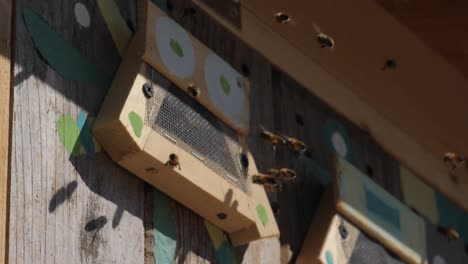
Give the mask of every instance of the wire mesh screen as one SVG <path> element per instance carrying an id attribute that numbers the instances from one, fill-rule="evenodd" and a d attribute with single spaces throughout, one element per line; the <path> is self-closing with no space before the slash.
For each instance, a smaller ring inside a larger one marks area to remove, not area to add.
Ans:
<path id="1" fill-rule="evenodd" d="M 145 124 L 149 126 L 155 131 L 159 133 L 197 158 L 207 166 L 218 174 L 226 178 L 241 188 L 246 190 L 245 178 L 246 173 L 240 162 L 240 156 L 242 148 L 237 139 L 237 134 L 205 108 L 179 88 L 171 84 L 154 70 L 151 74 L 154 82 L 153 87 L 154 95 L 146 101 L 146 111 Z"/>

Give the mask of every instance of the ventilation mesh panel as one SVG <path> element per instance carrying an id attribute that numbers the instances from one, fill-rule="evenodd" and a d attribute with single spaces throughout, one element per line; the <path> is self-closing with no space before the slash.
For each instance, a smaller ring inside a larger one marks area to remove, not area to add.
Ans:
<path id="1" fill-rule="evenodd" d="M 152 73 L 155 84 L 153 84 L 154 96 L 146 101 L 146 111 L 145 124 L 151 127 L 152 129 L 176 144 L 202 161 L 208 167 L 240 187 L 245 188 L 245 172 L 240 163 L 240 155 L 242 148 L 238 142 L 236 133 L 195 100 L 179 88 L 171 84 L 155 71 Z"/>

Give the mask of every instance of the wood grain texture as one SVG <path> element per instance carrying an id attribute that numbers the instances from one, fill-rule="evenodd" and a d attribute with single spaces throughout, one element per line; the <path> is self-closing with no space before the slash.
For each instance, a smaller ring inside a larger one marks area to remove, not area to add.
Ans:
<path id="1" fill-rule="evenodd" d="M 394 0 L 378 0 L 377 3 L 379 3 L 401 23 L 409 29 L 413 33 L 420 38 L 466 76 L 468 76 L 468 54 L 465 49 L 468 44 L 468 39 L 464 33 L 468 28 L 468 18 L 466 14 L 468 11 L 468 5 L 466 1 L 456 1 L 434 0 L 429 1 L 417 0 L 408 1 Z"/>
<path id="2" fill-rule="evenodd" d="M 91 117 L 96 115 L 106 90 L 76 82 L 65 80 L 47 65 L 38 54 L 26 29 L 22 15 L 16 17 L 15 77 L 13 114 L 13 125 L 10 236 L 9 263 L 143 263 L 143 183 L 111 162 L 104 152 L 89 155 L 71 156 L 59 139 L 56 123 L 60 117 L 67 116 L 76 121 L 79 111 L 86 111 Z M 43 17 L 53 30 L 78 49 L 80 53 L 106 72 L 111 75 L 119 64 L 120 58 L 95 1 L 82 1 L 90 14 L 91 27 L 85 28 L 76 22 L 74 12 L 74 1 L 16 1 L 19 15 L 25 7 L 30 7 Z M 130 6 L 135 2 L 117 1 L 123 16 L 129 18 Z"/>
<path id="3" fill-rule="evenodd" d="M 64 115 L 76 120 L 81 110 L 87 112 L 91 117 L 96 115 L 106 91 L 63 79 L 39 57 L 25 28 L 22 17 L 16 18 L 16 41 L 12 160 L 11 203 L 9 251 L 11 263 L 154 263 L 154 245 L 152 217 L 155 207 L 151 204 L 154 190 L 134 176 L 118 167 L 103 153 L 71 157 L 57 135 L 56 121 Z M 173 0 L 172 17 L 240 72 L 247 66 L 251 88 L 249 146 L 260 171 L 281 167 L 289 167 L 298 171 L 298 181 L 287 185 L 283 193 L 269 195 L 270 200 L 280 206 L 279 222 L 282 240 L 266 239 L 252 243 L 248 246 L 236 248 L 238 259 L 244 263 L 265 263 L 294 262 L 320 199 L 323 188 L 298 157 L 281 147 L 274 153 L 271 146 L 259 138 L 261 127 L 304 140 L 311 151 L 310 158 L 329 171 L 331 166 L 323 134 L 323 123 L 331 117 L 344 125 L 354 147 L 357 167 L 364 171 L 370 165 L 376 182 L 398 197 L 399 176 L 397 162 L 378 147 L 373 139 L 364 131 L 355 126 L 286 75 L 273 67 L 269 62 L 219 25 L 210 16 L 194 7 L 190 0 Z M 81 53 L 104 71 L 113 74 L 119 65 L 120 57 L 95 1 L 82 1 L 91 13 L 91 28 L 83 28 L 74 20 L 73 3 L 66 1 L 39 1 L 17 0 L 17 10 L 30 6 L 45 18 L 54 30 L 77 47 Z M 173 203 L 177 232 L 177 249 L 175 263 L 217 263 L 216 254 L 201 218 L 178 203 Z M 117 0 L 120 11 L 130 25 L 135 25 L 135 1 Z M 296 112 L 302 117 L 305 125 L 300 125 L 296 120 Z M 194 8 L 196 13 L 187 12 L 188 8 Z"/>
<path id="4" fill-rule="evenodd" d="M 6 263 L 8 260 L 8 218 L 9 205 L 10 159 L 10 155 L 11 107 L 11 59 L 11 44 L 12 10 L 12 1 L 2 0 L 0 2 L 0 94 L 2 95 L 0 98 L 0 263 Z"/>

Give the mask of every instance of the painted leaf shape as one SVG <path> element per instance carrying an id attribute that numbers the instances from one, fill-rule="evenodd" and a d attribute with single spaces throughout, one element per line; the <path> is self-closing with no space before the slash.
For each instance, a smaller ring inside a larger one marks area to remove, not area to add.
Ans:
<path id="1" fill-rule="evenodd" d="M 40 54 L 55 71 L 61 75 L 64 79 L 78 81 L 91 85 L 95 85 L 101 88 L 107 88 L 110 86 L 112 78 L 106 73 L 100 70 L 80 53 L 77 49 L 51 29 L 44 19 L 31 9 L 28 7 L 23 10 L 23 15 L 26 26 L 33 40 L 36 47 Z"/>
<path id="2" fill-rule="evenodd" d="M 143 127 L 143 121 L 141 117 L 136 113 L 132 111 L 132 112 L 129 113 L 129 119 L 132 126 L 133 130 L 135 134 L 138 138 L 142 136 L 141 135 Z"/>
<path id="3" fill-rule="evenodd" d="M 60 140 L 63 144 L 69 153 L 73 156 L 77 156 L 80 154 L 81 142 L 79 137 L 80 131 L 74 119 L 67 115 L 64 115 L 58 119 L 56 126 L 57 126 L 57 130 Z"/>
<path id="4" fill-rule="evenodd" d="M 259 218 L 264 226 L 268 223 L 268 218 L 267 211 L 263 205 L 259 204 L 256 208 Z"/>
<path id="5" fill-rule="evenodd" d="M 224 94 L 228 96 L 230 93 L 230 88 L 231 88 L 229 83 L 226 79 L 225 76 L 221 75 L 220 78 L 220 82 L 222 89 L 224 93 Z"/>
<path id="6" fill-rule="evenodd" d="M 172 50 L 177 56 L 181 58 L 184 57 L 184 53 L 182 48 L 177 40 L 171 39 L 170 41 L 170 45 Z"/>

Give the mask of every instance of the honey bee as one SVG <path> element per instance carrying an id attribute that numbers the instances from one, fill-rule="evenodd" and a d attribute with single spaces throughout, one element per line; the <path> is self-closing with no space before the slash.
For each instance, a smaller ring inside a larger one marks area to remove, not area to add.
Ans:
<path id="1" fill-rule="evenodd" d="M 290 181 L 296 178 L 296 172 L 291 169 L 285 168 L 281 168 L 283 169 L 273 169 L 269 170 L 268 174 L 273 176 L 276 179 L 282 181 Z"/>
<path id="2" fill-rule="evenodd" d="M 445 163 L 452 167 L 450 168 L 453 170 L 455 169 L 465 162 L 464 158 L 455 153 L 451 152 L 446 152 L 443 159 Z"/>
<path id="3" fill-rule="evenodd" d="M 261 137 L 271 143 L 273 147 L 273 151 L 275 151 L 277 146 L 281 144 L 285 144 L 286 143 L 285 139 L 280 136 L 273 133 L 262 128 Z"/>
<path id="4" fill-rule="evenodd" d="M 459 239 L 459 233 L 455 230 L 451 228 L 448 228 L 440 226 L 437 229 L 439 233 L 440 233 L 446 237 L 450 241 L 455 241 Z"/>
<path id="5" fill-rule="evenodd" d="M 318 33 L 317 36 L 317 41 L 319 44 L 321 48 L 330 48 L 334 47 L 334 43 L 333 39 L 326 35 L 322 33 Z"/>
<path id="6" fill-rule="evenodd" d="M 166 163 L 165 166 L 172 168 L 176 168 L 177 167 L 180 171 L 181 169 L 180 163 L 179 161 L 179 157 L 175 154 L 170 154 L 169 159 Z"/>
<path id="7" fill-rule="evenodd" d="M 305 143 L 295 138 L 291 137 L 286 137 L 285 136 L 288 147 L 295 152 L 301 154 L 305 152 L 307 148 L 306 147 Z"/>
<path id="8" fill-rule="evenodd" d="M 188 87 L 188 93 L 193 97 L 198 97 L 201 93 L 200 88 L 193 84 L 190 84 Z"/>
<path id="9" fill-rule="evenodd" d="M 256 184 L 262 185 L 264 186 L 266 191 L 271 192 L 277 192 L 281 191 L 281 183 L 271 175 L 259 173 L 252 176 L 252 182 Z"/>

